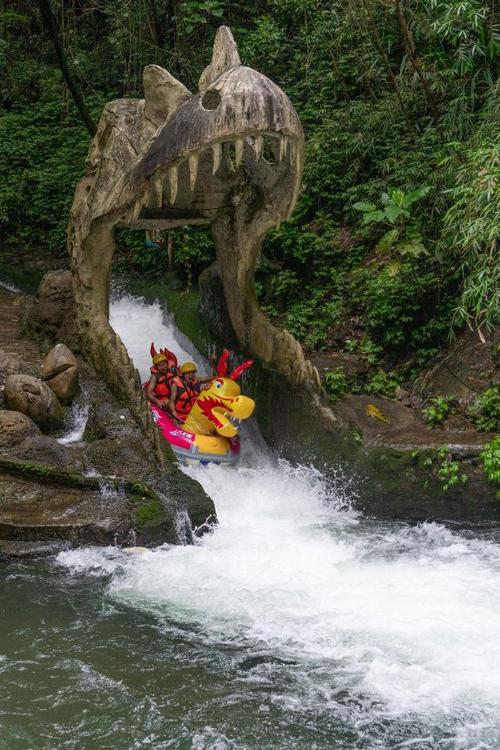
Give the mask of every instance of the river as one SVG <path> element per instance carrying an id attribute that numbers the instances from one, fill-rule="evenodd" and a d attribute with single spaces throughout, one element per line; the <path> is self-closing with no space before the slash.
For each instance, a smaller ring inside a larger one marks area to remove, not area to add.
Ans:
<path id="1" fill-rule="evenodd" d="M 150 748 L 157 750 L 298 750 L 399 748 L 461 750 L 500 748 L 500 543 L 493 533 L 456 533 L 436 524 L 381 523 L 361 516 L 350 509 L 348 485 L 340 475 L 334 483 L 309 466 L 294 467 L 267 451 L 255 428 L 245 435 L 243 460 L 238 468 L 211 466 L 186 469 L 214 499 L 220 523 L 216 531 L 193 546 L 166 547 L 131 556 L 116 548 L 87 548 L 62 553 L 54 560 L 3 565 L 0 642 L 0 750 L 139 750 Z M 148 374 L 150 340 L 206 366 L 163 316 L 160 307 L 125 296 L 112 304 L 111 319 L 144 378 Z"/>

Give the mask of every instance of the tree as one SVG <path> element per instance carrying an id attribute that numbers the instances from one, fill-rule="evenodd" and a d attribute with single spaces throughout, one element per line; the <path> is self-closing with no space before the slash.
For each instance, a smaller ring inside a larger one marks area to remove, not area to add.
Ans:
<path id="1" fill-rule="evenodd" d="M 53 44 L 59 67 L 63 75 L 65 81 L 71 93 L 85 125 L 91 136 L 94 136 L 96 132 L 96 125 L 87 107 L 81 90 L 73 76 L 69 68 L 61 40 L 57 31 L 54 18 L 51 7 L 50 0 L 40 0 L 38 1 L 42 21 Z"/>

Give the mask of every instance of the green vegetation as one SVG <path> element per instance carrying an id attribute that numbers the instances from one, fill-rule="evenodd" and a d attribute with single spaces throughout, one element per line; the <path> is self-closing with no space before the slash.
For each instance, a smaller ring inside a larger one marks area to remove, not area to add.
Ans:
<path id="1" fill-rule="evenodd" d="M 377 370 L 362 389 L 365 392 L 385 396 L 389 398 L 393 398 L 397 389 L 401 383 L 400 377 L 393 371 L 387 372 L 383 370 Z"/>
<path id="2" fill-rule="evenodd" d="M 472 404 L 470 410 L 470 415 L 478 430 L 484 432 L 492 432 L 497 431 L 500 427 L 500 386 L 493 386 L 482 393 Z"/>
<path id="3" fill-rule="evenodd" d="M 441 485 L 442 490 L 446 492 L 450 488 L 459 484 L 465 484 L 468 480 L 468 476 L 460 471 L 460 463 L 453 459 L 452 455 L 448 447 L 444 446 L 437 453 L 434 457 L 428 457 L 423 461 L 423 465 L 432 470 L 439 481 Z"/>
<path id="4" fill-rule="evenodd" d="M 433 426 L 441 423 L 448 417 L 452 410 L 453 402 L 452 398 L 441 396 L 430 398 L 429 401 L 430 405 L 422 410 L 423 415 L 426 421 Z"/>
<path id="5" fill-rule="evenodd" d="M 349 352 L 359 352 L 368 365 L 374 365 L 379 362 L 382 351 L 382 347 L 376 345 L 368 336 L 365 336 L 360 339 L 347 339 L 345 343 L 345 349 Z"/>
<path id="6" fill-rule="evenodd" d="M 342 369 L 343 368 L 339 368 L 334 371 L 325 372 L 325 387 L 330 400 L 334 401 L 340 398 L 349 390 L 349 386 L 347 378 Z"/>
<path id="7" fill-rule="evenodd" d="M 162 525 L 166 519 L 166 512 L 160 501 L 156 498 L 142 504 L 135 511 L 135 523 L 139 531 L 149 528 Z"/>
<path id="8" fill-rule="evenodd" d="M 494 439 L 484 447 L 484 449 L 481 453 L 481 459 L 482 457 L 484 471 L 488 479 L 496 484 L 500 484 L 500 436 Z"/>
<path id="9" fill-rule="evenodd" d="M 360 354 L 371 370 L 360 379 L 366 391 L 391 396 L 400 382 L 417 376 L 452 335 L 468 324 L 485 338 L 498 321 L 500 268 L 497 259 L 500 160 L 498 60 L 498 30 L 491 0 L 363 0 L 359 3 L 331 0 L 255 0 L 244 3 L 227 0 L 187 0 L 122 4 L 118 0 L 72 3 L 52 0 L 51 6 L 69 72 L 82 94 L 91 120 L 97 122 L 104 102 L 124 96 L 140 96 L 143 65 L 158 62 L 195 91 L 199 74 L 209 60 L 214 33 L 221 21 L 233 27 L 243 61 L 273 78 L 289 95 L 304 124 L 307 152 L 303 191 L 292 219 L 266 237 L 256 277 L 256 293 L 267 315 L 288 328 L 309 351 L 340 350 Z M 35 6 L 23 0 L 7 0 L 0 11 L 0 210 L 1 254 L 22 264 L 24 258 L 54 267 L 66 262 L 65 234 L 74 185 L 83 170 L 90 135 L 81 108 L 77 109 L 55 58 L 53 39 Z M 116 269 L 155 281 L 175 272 L 182 285 L 189 288 L 214 255 L 209 229 L 189 227 L 163 233 L 160 250 L 145 248 L 143 232 L 119 232 Z M 474 419 L 481 430 L 493 420 L 490 407 L 479 407 Z M 339 384 L 330 378 L 327 388 L 336 398 Z"/>
<path id="10" fill-rule="evenodd" d="M 460 472 L 460 467 L 459 462 L 453 459 L 448 448 L 444 447 L 439 450 L 438 455 L 439 460 L 437 470 L 437 476 L 441 483 L 443 491 L 447 491 L 449 488 L 461 483 L 466 483 L 468 478 L 465 474 Z"/>

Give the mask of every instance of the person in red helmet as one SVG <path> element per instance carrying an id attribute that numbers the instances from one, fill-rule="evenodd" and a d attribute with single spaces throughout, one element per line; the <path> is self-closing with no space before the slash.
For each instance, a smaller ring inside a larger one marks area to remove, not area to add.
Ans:
<path id="1" fill-rule="evenodd" d="M 149 401 L 161 408 L 165 409 L 175 415 L 170 406 L 170 402 L 172 387 L 172 383 L 177 376 L 177 361 L 174 355 L 167 350 L 153 355 L 153 366 L 151 369 L 151 376 L 146 388 L 146 394 Z"/>
<path id="2" fill-rule="evenodd" d="M 185 362 L 180 369 L 180 375 L 173 379 L 171 387 L 170 404 L 170 411 L 174 416 L 182 421 L 185 421 L 200 392 L 201 385 L 211 381 L 211 377 L 197 379 L 197 370 L 196 365 L 192 362 Z"/>

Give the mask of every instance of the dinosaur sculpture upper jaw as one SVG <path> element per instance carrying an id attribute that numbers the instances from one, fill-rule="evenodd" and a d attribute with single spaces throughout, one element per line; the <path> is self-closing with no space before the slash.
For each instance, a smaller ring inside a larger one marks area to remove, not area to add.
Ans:
<path id="1" fill-rule="evenodd" d="M 262 74 L 240 64 L 235 43 L 228 27 L 220 27 L 214 46 L 214 58 L 200 78 L 201 93 L 193 95 L 166 71 L 156 66 L 147 66 L 144 75 L 146 128 L 162 122 L 138 157 L 112 187 L 96 218 L 144 229 L 153 224 L 158 228 L 190 223 L 212 223 L 220 212 L 230 210 L 239 202 L 243 184 L 252 186 L 255 191 L 274 194 L 273 223 L 278 224 L 290 215 L 299 193 L 304 157 L 304 137 L 299 119 L 289 99 L 279 87 Z"/>

